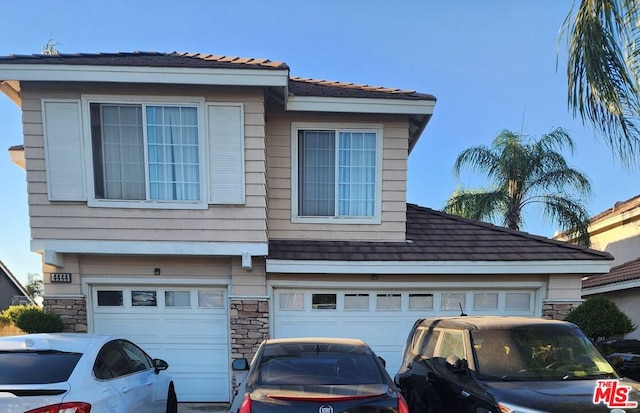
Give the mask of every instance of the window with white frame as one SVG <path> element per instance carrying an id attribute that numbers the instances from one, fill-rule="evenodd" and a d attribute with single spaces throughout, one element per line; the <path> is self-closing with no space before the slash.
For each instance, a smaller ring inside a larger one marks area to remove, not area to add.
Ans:
<path id="1" fill-rule="evenodd" d="M 201 201 L 200 163 L 198 124 L 198 107 L 187 105 L 164 105 L 140 103 L 136 104 L 112 103 L 90 103 L 90 110 L 95 199 L 103 200 L 150 201 Z"/>
<path id="2" fill-rule="evenodd" d="M 343 218 L 369 220 L 378 218 L 380 205 L 379 193 L 381 174 L 381 128 L 332 128 L 316 125 L 294 124 L 294 169 L 293 174 L 296 182 L 297 198 L 293 200 L 294 219 Z"/>

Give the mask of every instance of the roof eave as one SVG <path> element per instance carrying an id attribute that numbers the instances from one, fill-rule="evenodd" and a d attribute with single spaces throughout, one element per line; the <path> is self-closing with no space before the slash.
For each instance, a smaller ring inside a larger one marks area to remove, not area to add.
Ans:
<path id="1" fill-rule="evenodd" d="M 135 83 L 184 84 L 217 85 L 256 86 L 287 86 L 289 77 L 289 69 L 275 70 L 197 68 L 130 66 L 80 65 L 38 64 L 0 64 L 0 79 L 7 81 L 11 80 L 24 81 L 100 82 Z"/>
<path id="2" fill-rule="evenodd" d="M 600 260 L 531 261 L 389 261 L 350 261 L 294 260 L 267 259 L 266 264 L 267 273 L 295 273 L 362 274 L 468 274 L 472 275 L 503 274 L 555 274 L 559 273 L 568 274 L 603 274 L 609 272 L 609 261 Z"/>
<path id="3" fill-rule="evenodd" d="M 20 145 L 16 145 L 18 146 L 14 146 L 10 147 L 8 151 L 12 162 L 19 166 L 23 169 L 25 169 L 25 163 L 24 146 Z"/>
<path id="4" fill-rule="evenodd" d="M 356 98 L 334 97 L 304 96 L 287 96 L 285 109 L 289 111 L 326 112 L 389 114 L 393 114 L 410 115 L 415 117 L 417 121 L 417 128 L 411 133 L 409 146 L 411 150 L 419 138 L 433 114 L 436 100 L 426 100 L 379 98 Z"/>

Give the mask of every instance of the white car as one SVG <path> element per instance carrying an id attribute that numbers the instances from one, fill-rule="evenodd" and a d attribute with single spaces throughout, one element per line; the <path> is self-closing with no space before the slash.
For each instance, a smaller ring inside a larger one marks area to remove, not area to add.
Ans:
<path id="1" fill-rule="evenodd" d="M 142 349 L 126 339 L 118 337 L 74 333 L 36 334 L 0 338 L 0 413 L 177 413 L 177 400 L 171 376 L 165 371 L 169 365 L 163 360 L 150 358 Z"/>

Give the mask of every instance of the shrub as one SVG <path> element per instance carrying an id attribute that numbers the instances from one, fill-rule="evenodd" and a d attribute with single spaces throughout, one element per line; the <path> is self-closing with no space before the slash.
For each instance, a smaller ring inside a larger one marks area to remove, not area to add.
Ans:
<path id="1" fill-rule="evenodd" d="M 64 328 L 64 324 L 60 316 L 51 312 L 42 311 L 39 307 L 28 307 L 20 313 L 16 320 L 15 325 L 28 334 L 35 333 L 48 333 L 61 332 Z"/>
<path id="2" fill-rule="evenodd" d="M 615 336 L 622 336 L 635 330 L 636 327 L 625 313 L 621 311 L 613 301 L 601 296 L 589 297 L 581 304 L 568 314 L 565 320 L 576 324 L 594 342 L 601 338 L 607 338 Z"/>
<path id="3" fill-rule="evenodd" d="M 12 305 L 2 312 L 1 316 L 10 322 L 10 323 L 15 325 L 18 318 L 22 312 L 30 308 L 34 308 L 39 309 L 39 307 L 33 306 Z"/>

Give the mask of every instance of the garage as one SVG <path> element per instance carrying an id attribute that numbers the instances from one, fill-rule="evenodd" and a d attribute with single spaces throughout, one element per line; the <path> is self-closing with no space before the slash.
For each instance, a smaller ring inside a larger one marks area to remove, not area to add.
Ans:
<path id="1" fill-rule="evenodd" d="M 538 301 L 538 289 L 493 290 L 488 288 L 469 290 L 421 290 L 413 288 L 409 291 L 403 290 L 362 290 L 358 289 L 348 290 L 312 289 L 274 288 L 274 310 L 273 337 L 278 338 L 303 337 L 334 337 L 359 338 L 368 343 L 378 355 L 387 361 L 387 369 L 392 376 L 397 372 L 403 347 L 408 334 L 416 319 L 431 316 L 459 316 L 462 310 L 476 315 L 513 315 L 534 317 Z"/>
<path id="2" fill-rule="evenodd" d="M 201 287 L 193 286 L 187 287 L 146 285 L 134 286 L 91 285 L 93 333 L 121 335 L 137 343 L 153 357 L 165 359 L 169 364 L 169 371 L 174 377 L 177 396 L 180 402 L 196 402 L 203 401 L 226 402 L 230 399 L 229 353 L 228 334 L 228 316 L 226 288 Z"/>

